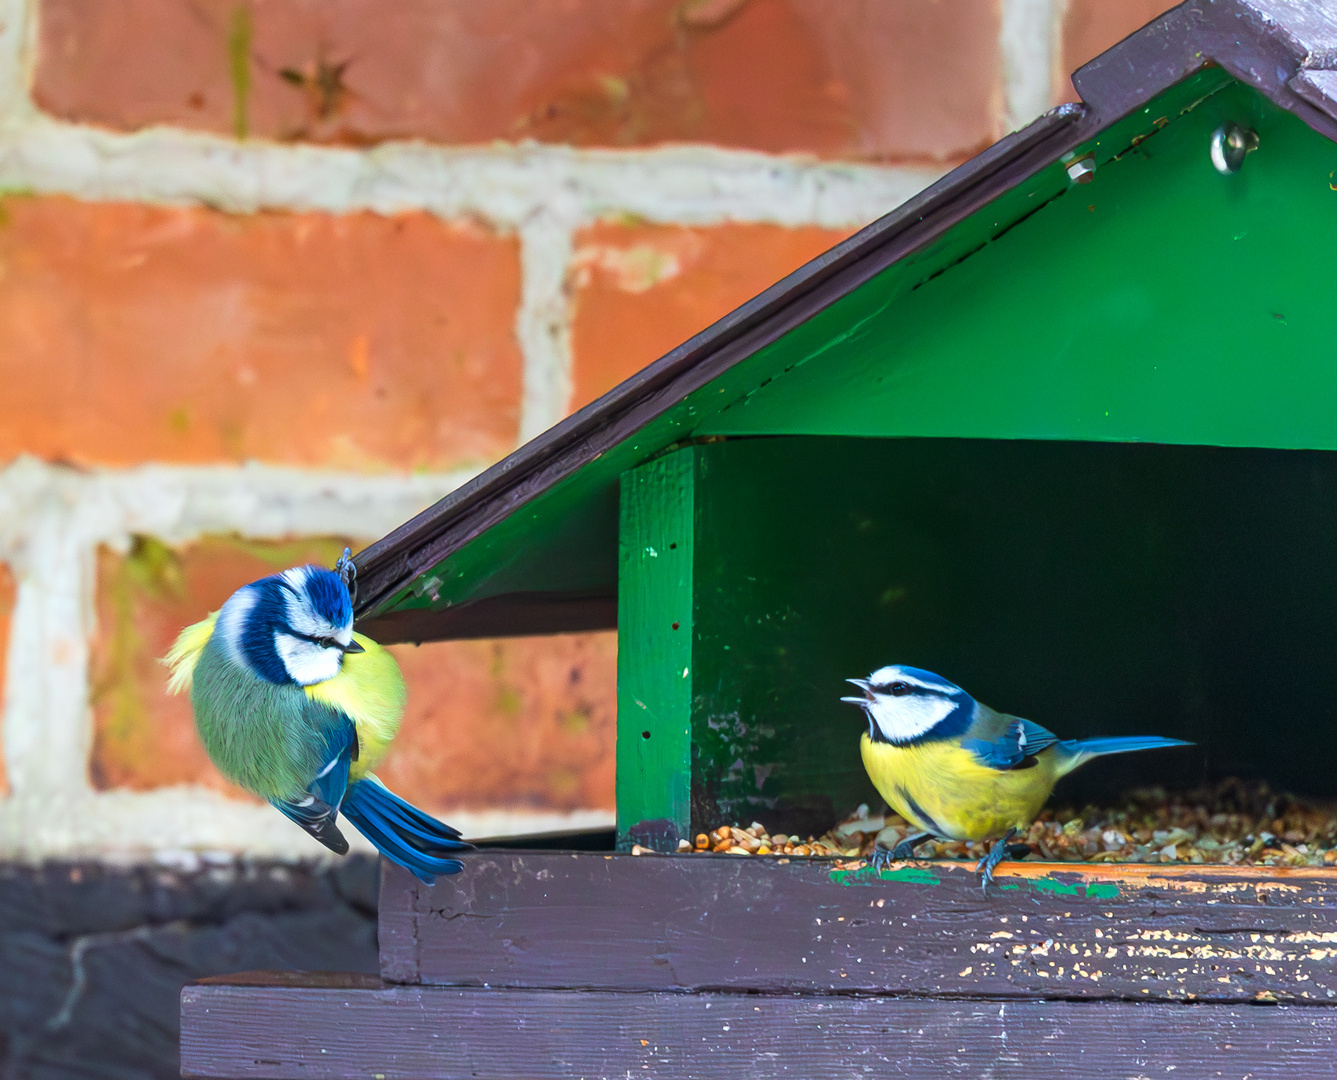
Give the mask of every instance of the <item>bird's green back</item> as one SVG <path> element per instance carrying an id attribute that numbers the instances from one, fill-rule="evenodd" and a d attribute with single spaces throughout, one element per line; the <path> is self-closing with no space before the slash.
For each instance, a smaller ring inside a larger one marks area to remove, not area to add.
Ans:
<path id="1" fill-rule="evenodd" d="M 338 711 L 311 699 L 298 685 L 277 685 L 260 679 L 228 659 L 216 636 L 204 647 L 194 671 L 191 695 L 197 731 L 212 761 L 228 779 L 266 799 L 291 799 L 299 797 L 326 763 L 329 733 L 347 721 Z"/>

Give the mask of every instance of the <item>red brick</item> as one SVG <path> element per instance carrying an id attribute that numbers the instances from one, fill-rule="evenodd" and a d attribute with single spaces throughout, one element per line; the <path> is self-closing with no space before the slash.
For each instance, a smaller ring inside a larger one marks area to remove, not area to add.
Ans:
<path id="1" fill-rule="evenodd" d="M 229 50 L 248 39 L 245 127 L 253 135 L 359 144 L 409 136 L 455 144 L 519 138 L 602 146 L 641 146 L 681 140 L 859 158 L 961 157 L 996 138 L 1001 110 L 998 3 L 991 0 L 488 0 L 198 0 L 43 0 L 35 93 L 40 105 L 57 116 L 124 129 L 167 123 L 229 133 L 237 129 L 237 88 Z"/>
<path id="2" fill-rule="evenodd" d="M 0 207 L 0 461 L 22 452 L 86 463 L 265 461 L 366 470 L 451 467 L 493 460 L 510 450 L 517 436 L 521 365 L 512 329 L 519 290 L 517 243 L 466 223 L 449 224 L 422 213 L 399 216 L 304 214 L 229 215 L 206 209 L 84 203 L 62 198 L 10 197 Z"/>
<path id="3" fill-rule="evenodd" d="M 409 705 L 400 739 L 378 774 L 403 795 L 429 808 L 613 809 L 615 716 L 615 633 L 394 647 L 409 686 Z M 166 695 L 166 669 L 158 662 L 182 627 L 218 608 L 237 586 L 284 567 L 311 560 L 329 565 L 345 543 L 344 539 L 306 539 L 284 544 L 248 543 L 232 538 L 210 538 L 175 552 L 152 540 L 139 540 L 128 558 L 101 553 L 98 604 L 99 630 L 93 654 L 95 742 L 91 772 L 96 787 L 144 790 L 170 784 L 195 783 L 245 798 L 213 769 L 195 735 L 188 699 Z"/>
<path id="4" fill-rule="evenodd" d="M 16 595 L 16 585 L 11 571 L 6 564 L 0 563 L 0 701 L 4 700 L 5 673 L 7 662 L 11 621 Z M 8 794 L 9 788 L 4 756 L 3 739 L 0 739 L 0 798 Z"/>
<path id="5" fill-rule="evenodd" d="M 1068 76 L 1077 68 L 1091 60 L 1175 5 L 1165 0 L 1069 0 L 1065 11 L 1062 32 L 1061 84 L 1055 93 L 1058 100 L 1077 100 L 1078 96 Z"/>
<path id="6" fill-rule="evenodd" d="M 390 787 L 422 805 L 476 809 L 504 807 L 540 810 L 614 809 L 616 712 L 616 633 L 436 643 L 392 648 L 410 685 L 410 702 L 403 728 L 392 753 L 378 773 Z"/>
<path id="7" fill-rule="evenodd" d="M 578 239 L 574 263 L 575 313 L 573 328 L 573 410 L 589 402 L 848 235 L 845 231 L 732 224 L 708 229 L 605 223 L 584 231 Z"/>

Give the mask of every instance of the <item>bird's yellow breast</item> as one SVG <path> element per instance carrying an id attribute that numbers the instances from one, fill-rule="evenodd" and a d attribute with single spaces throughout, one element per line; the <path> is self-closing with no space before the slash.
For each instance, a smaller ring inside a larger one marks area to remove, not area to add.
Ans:
<path id="1" fill-rule="evenodd" d="M 359 757 L 350 767 L 350 781 L 362 778 L 383 758 L 399 729 L 406 702 L 406 687 L 400 670 L 391 653 L 370 639 L 355 633 L 352 637 L 365 648 L 363 653 L 347 653 L 343 658 L 340 672 L 335 678 L 303 688 L 310 698 L 340 710 L 354 722 L 359 741 Z"/>
<path id="2" fill-rule="evenodd" d="M 400 669 L 390 653 L 371 639 L 356 633 L 352 637 L 364 647 L 365 652 L 344 654 L 339 675 L 332 679 L 303 688 L 309 698 L 340 710 L 353 721 L 358 735 L 359 757 L 350 767 L 350 780 L 361 779 L 382 760 L 399 729 L 406 702 L 406 689 Z M 215 628 L 218 612 L 213 612 L 206 619 L 183 630 L 164 661 L 170 668 L 169 692 L 180 693 L 190 691 L 196 665 Z"/>
<path id="3" fill-rule="evenodd" d="M 862 759 L 872 782 L 893 809 L 922 830 L 959 840 L 984 840 L 1002 836 L 1010 828 L 1026 829 L 1047 799 L 1057 778 L 1052 750 L 1042 751 L 1033 767 L 1002 771 L 986 767 L 957 740 L 943 740 L 905 746 L 873 741 L 865 731 L 861 741 Z"/>

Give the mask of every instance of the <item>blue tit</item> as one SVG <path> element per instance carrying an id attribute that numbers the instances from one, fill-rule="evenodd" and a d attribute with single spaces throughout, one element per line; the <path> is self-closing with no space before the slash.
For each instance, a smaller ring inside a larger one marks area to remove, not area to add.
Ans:
<path id="1" fill-rule="evenodd" d="M 974 700 L 965 690 L 941 677 L 914 667 L 894 665 L 881 668 L 865 679 L 849 679 L 863 694 L 840 699 L 864 708 L 869 728 L 861 737 L 862 759 L 871 781 L 890 806 L 921 832 L 902 841 L 890 855 L 879 849 L 873 859 L 876 868 L 893 859 L 910 859 L 917 845 L 932 837 L 966 841 L 997 840 L 979 865 L 986 887 L 1017 834 L 1028 828 L 1049 796 L 1057 780 L 1093 758 L 1105 755 L 1191 744 L 1154 735 L 1063 740 L 1036 723 L 996 711 Z"/>
<path id="2" fill-rule="evenodd" d="M 167 657 L 172 693 L 189 691 L 198 733 L 213 763 L 230 780 L 266 800 L 332 851 L 344 855 L 349 847 L 336 822 L 341 812 L 384 856 L 432 885 L 435 875 L 459 872 L 463 864 L 451 855 L 467 848 L 459 833 L 391 793 L 370 771 L 385 755 L 400 726 L 406 699 L 405 683 L 393 656 L 376 643 L 352 630 L 353 616 L 347 577 L 351 569 L 347 550 L 336 572 L 307 564 L 240 587 L 215 614 L 183 630 Z"/>

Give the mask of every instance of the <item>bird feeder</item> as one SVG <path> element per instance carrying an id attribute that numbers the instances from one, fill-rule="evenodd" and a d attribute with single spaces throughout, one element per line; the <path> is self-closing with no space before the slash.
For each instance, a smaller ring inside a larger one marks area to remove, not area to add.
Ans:
<path id="1" fill-rule="evenodd" d="M 1072 780 L 1079 799 L 1154 780 L 1172 786 L 1211 776 L 1254 776 L 1305 794 L 1337 796 L 1337 728 L 1329 708 L 1337 635 L 1337 260 L 1337 20 L 1319 4 L 1226 0 L 1177 7 L 1074 74 L 1082 102 L 1059 107 L 774 286 L 359 555 L 359 629 L 385 643 L 618 628 L 617 831 L 603 850 L 482 850 L 433 889 L 388 866 L 380 895 L 382 978 L 248 974 L 183 991 L 182 1072 L 197 1077 L 606 1077 L 1039 1075 L 1328 1076 L 1337 1021 L 1337 1003 L 1337 869 L 1004 863 L 988 896 L 967 864 L 909 863 L 880 872 L 803 859 L 674 854 L 680 841 L 721 823 L 760 820 L 776 831 L 818 831 L 875 795 L 858 760 L 862 716 L 839 700 L 845 679 L 896 661 L 938 670 L 986 702 L 1072 736 L 1153 733 L 1195 741 L 1198 756 L 1143 755 L 1091 766 Z"/>

